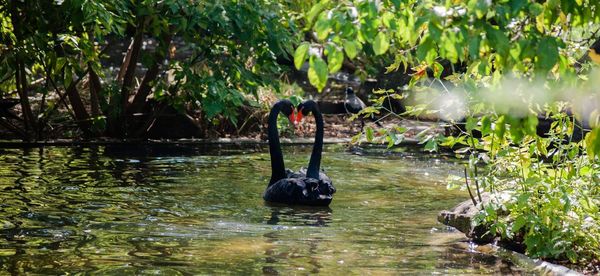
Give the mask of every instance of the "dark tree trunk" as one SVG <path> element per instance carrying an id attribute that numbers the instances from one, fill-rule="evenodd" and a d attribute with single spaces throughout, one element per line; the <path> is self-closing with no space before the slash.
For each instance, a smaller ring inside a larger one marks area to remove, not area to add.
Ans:
<path id="1" fill-rule="evenodd" d="M 97 117 L 101 115 L 100 113 L 99 100 L 99 94 L 101 90 L 101 84 L 99 76 L 96 73 L 93 69 L 91 65 L 92 64 L 88 64 L 89 78 L 90 103 L 90 108 L 91 114 L 93 117 Z"/>
<path id="2" fill-rule="evenodd" d="M 125 68 L 126 68 L 123 78 L 121 93 L 121 106 L 122 110 L 126 110 L 128 103 L 128 99 L 130 92 L 133 88 L 133 83 L 137 62 L 141 49 L 143 38 L 143 28 L 139 27 L 138 31 L 135 36 L 132 42 L 132 45 L 128 51 L 127 55 L 130 57 L 125 59 L 127 63 Z"/>
<path id="3" fill-rule="evenodd" d="M 122 74 L 123 78 L 120 96 L 120 114 L 113 123 L 113 128 L 112 132 L 117 135 L 123 137 L 127 136 L 127 129 L 128 125 L 127 120 L 127 110 L 129 103 L 130 92 L 133 88 L 133 84 L 138 57 L 140 55 L 143 39 L 145 20 L 141 19 L 137 27 L 136 32 L 129 48 L 120 72 L 119 78 Z"/>
<path id="4" fill-rule="evenodd" d="M 100 93 L 101 89 L 101 83 L 99 77 L 93 69 L 92 62 L 88 62 L 88 73 L 90 100 L 90 110 L 92 117 L 96 118 L 96 117 L 100 116 L 99 98 L 98 94 Z M 94 34 L 91 27 L 88 30 L 88 35 L 91 41 L 94 41 Z"/>
<path id="5" fill-rule="evenodd" d="M 66 89 L 66 93 L 74 113 L 77 125 L 79 126 L 86 136 L 90 136 L 90 124 L 89 115 L 81 98 L 77 89 L 77 85 L 78 81 L 73 80 L 70 85 Z"/>
<path id="6" fill-rule="evenodd" d="M 29 140 L 36 129 L 34 116 L 31 107 L 28 96 L 27 89 L 27 82 L 26 77 L 25 66 L 23 62 L 17 59 L 16 82 L 17 91 L 19 96 L 23 117 L 26 135 L 25 139 Z"/>
<path id="7" fill-rule="evenodd" d="M 16 70 L 15 75 L 15 83 L 21 106 L 23 117 L 25 133 L 24 140 L 29 140 L 34 132 L 35 134 L 35 121 L 29 100 L 27 90 L 27 81 L 25 67 L 25 63 L 17 52 L 15 60 L 15 66 Z M 9 1 L 8 8 L 11 20 L 14 30 L 14 34 L 18 42 L 23 41 L 23 30 L 21 27 L 22 20 L 23 20 L 18 7 L 19 3 L 16 1 Z"/>
<path id="8" fill-rule="evenodd" d="M 167 34 L 162 37 L 161 45 L 155 50 L 154 57 L 154 62 L 146 73 L 134 98 L 129 108 L 127 113 L 130 114 L 141 112 L 143 108 L 147 98 L 150 93 L 152 88 L 151 84 L 157 77 L 160 69 L 160 65 L 165 58 L 169 50 L 169 46 L 171 42 L 172 36 L 171 34 Z"/>

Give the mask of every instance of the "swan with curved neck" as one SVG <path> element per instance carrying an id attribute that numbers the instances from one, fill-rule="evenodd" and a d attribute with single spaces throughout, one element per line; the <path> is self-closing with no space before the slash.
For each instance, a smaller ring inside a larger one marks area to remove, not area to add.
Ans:
<path id="1" fill-rule="evenodd" d="M 323 120 L 317 105 L 314 101 L 305 101 L 299 105 L 300 112 L 296 115 L 290 102 L 286 100 L 281 100 L 274 105 L 269 116 L 269 124 L 268 128 L 269 146 L 271 158 L 272 174 L 271 179 L 263 196 L 265 201 L 289 204 L 294 204 L 318 206 L 328 206 L 332 200 L 335 189 L 330 179 L 324 173 L 320 171 L 320 166 L 323 144 Z M 285 169 L 277 129 L 277 117 L 280 112 L 285 114 L 292 121 L 296 123 L 302 120 L 302 116 L 305 116 L 312 112 L 317 123 L 317 131 L 308 169 L 300 171 L 296 173 Z"/>
<path id="2" fill-rule="evenodd" d="M 286 174 L 283 156 L 281 149 L 277 126 L 277 118 L 280 112 L 287 116 L 291 123 L 295 122 L 295 114 L 293 104 L 288 100 L 280 100 L 274 104 L 270 112 L 268 120 L 268 136 L 272 173 L 271 178 L 269 182 L 269 186 L 282 179 L 286 178 L 287 174 Z"/>
<path id="3" fill-rule="evenodd" d="M 320 166 L 323 146 L 324 130 L 324 126 L 322 114 L 319 110 L 316 102 L 312 100 L 307 100 L 298 105 L 298 113 L 295 119 L 296 124 L 302 120 L 303 116 L 307 116 L 308 114 L 312 113 L 315 118 L 316 128 L 316 133 L 312 151 L 308 167 L 306 171 L 306 176 L 310 178 L 320 179 Z"/>

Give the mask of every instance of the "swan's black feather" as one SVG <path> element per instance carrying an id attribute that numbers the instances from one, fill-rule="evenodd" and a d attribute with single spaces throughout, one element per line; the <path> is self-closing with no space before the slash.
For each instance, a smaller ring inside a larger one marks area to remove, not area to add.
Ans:
<path id="1" fill-rule="evenodd" d="M 324 179 L 319 180 L 312 178 L 300 177 L 298 178 L 285 178 L 280 180 L 268 187 L 263 196 L 265 201 L 292 204 L 319 206 L 327 206 L 331 203 L 335 189 L 330 180 L 327 177 L 328 182 Z"/>

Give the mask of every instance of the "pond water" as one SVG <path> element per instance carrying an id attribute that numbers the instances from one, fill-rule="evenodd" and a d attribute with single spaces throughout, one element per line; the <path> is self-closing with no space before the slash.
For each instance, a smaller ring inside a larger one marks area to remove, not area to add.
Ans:
<path id="1" fill-rule="evenodd" d="M 60 274 L 90 272 L 102 274 L 303 274 L 322 273 L 326 275 L 424 273 L 461 274 L 513 273 L 520 270 L 495 257 L 472 251 L 462 242 L 463 236 L 436 222 L 436 213 L 466 199 L 465 192 L 446 190 L 445 180 L 449 173 L 460 174 L 462 168 L 458 161 L 441 156 L 421 155 L 406 151 L 384 155 L 379 152 L 353 154 L 341 147 L 326 147 L 322 165 L 337 186 L 337 192 L 329 208 L 270 206 L 261 197 L 270 176 L 269 156 L 265 146 L 256 146 L 244 149 L 183 147 L 161 149 L 141 147 L 99 147 L 0 149 L 0 270 L 11 273 Z M 284 150 L 287 166 L 294 169 L 307 164 L 310 147 L 288 146 Z"/>

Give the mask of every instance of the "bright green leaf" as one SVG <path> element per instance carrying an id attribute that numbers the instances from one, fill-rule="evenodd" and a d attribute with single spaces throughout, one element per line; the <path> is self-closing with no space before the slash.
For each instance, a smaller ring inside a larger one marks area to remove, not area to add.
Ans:
<path id="1" fill-rule="evenodd" d="M 373 43 L 373 49 L 376 55 L 380 55 L 385 53 L 388 49 L 390 45 L 389 39 L 385 34 L 384 32 L 379 32 L 375 38 L 375 39 Z"/>
<path id="2" fill-rule="evenodd" d="M 372 142 L 374 138 L 374 133 L 372 128 L 370 127 L 366 127 L 365 132 L 366 138 L 368 142 Z"/>
<path id="3" fill-rule="evenodd" d="M 328 68 L 330 73 L 334 73 L 340 70 L 342 66 L 344 58 L 343 52 L 340 51 L 333 47 L 328 54 L 327 58 L 328 64 Z"/>
<path id="4" fill-rule="evenodd" d="M 310 47 L 308 43 L 303 43 L 299 46 L 298 46 L 294 54 L 294 63 L 295 67 L 299 70 L 302 66 L 304 62 L 305 61 Z"/>
<path id="5" fill-rule="evenodd" d="M 326 85 L 328 76 L 328 70 L 327 65 L 324 60 L 316 56 L 312 56 L 310 59 L 310 66 L 308 72 L 308 77 L 309 81 L 312 85 L 316 87 L 319 92 L 323 90 Z"/>
<path id="6" fill-rule="evenodd" d="M 349 59 L 354 59 L 357 55 L 358 51 L 358 47 L 357 45 L 358 43 L 359 42 L 346 40 L 343 44 L 344 49 Z"/>
<path id="7" fill-rule="evenodd" d="M 315 24 L 314 28 L 316 33 L 319 40 L 324 41 L 328 36 L 331 31 L 330 20 L 329 20 L 325 17 L 320 17 Z"/>

